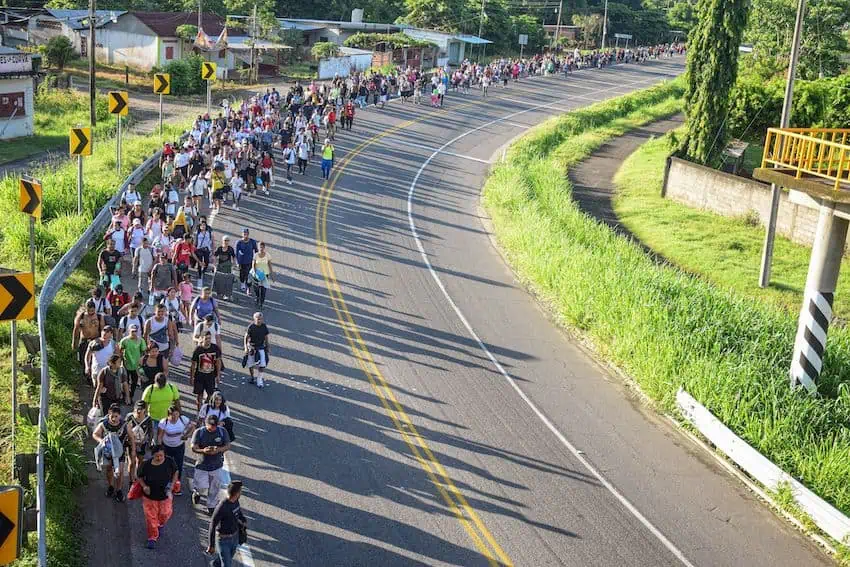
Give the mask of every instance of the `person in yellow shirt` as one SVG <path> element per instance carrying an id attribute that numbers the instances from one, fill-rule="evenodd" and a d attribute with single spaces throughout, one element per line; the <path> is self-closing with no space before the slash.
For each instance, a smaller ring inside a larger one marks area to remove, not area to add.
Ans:
<path id="1" fill-rule="evenodd" d="M 334 157 L 334 147 L 330 140 L 326 139 L 322 148 L 322 157 L 321 166 L 323 179 L 329 179 Z"/>
<path id="2" fill-rule="evenodd" d="M 210 179 L 213 195 L 213 210 L 219 210 L 221 206 L 226 188 L 226 178 L 223 166 L 219 168 L 218 164 L 213 169 L 211 173 L 211 181 Z"/>

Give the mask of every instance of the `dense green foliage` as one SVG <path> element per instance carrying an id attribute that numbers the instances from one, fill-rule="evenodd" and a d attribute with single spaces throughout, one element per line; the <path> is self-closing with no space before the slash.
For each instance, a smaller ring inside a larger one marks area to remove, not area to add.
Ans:
<path id="1" fill-rule="evenodd" d="M 170 73 L 171 85 L 171 95 L 177 95 L 200 94 L 206 92 L 206 83 L 201 77 L 201 68 L 204 58 L 198 55 L 193 54 L 180 59 L 175 59 L 160 69 L 154 69 L 154 72 Z"/>
<path id="2" fill-rule="evenodd" d="M 719 141 L 722 149 L 724 121 L 728 110 L 729 93 L 736 80 L 739 48 L 746 20 L 747 0 L 698 0 L 698 23 L 689 36 L 689 51 L 687 61 L 687 87 L 685 96 L 688 119 L 687 130 L 683 144 L 683 150 L 690 159 L 705 164 Z"/>
<path id="3" fill-rule="evenodd" d="M 175 31 L 176 31 L 177 37 L 186 41 L 193 41 L 196 39 L 198 32 L 198 27 L 194 25 L 188 24 L 183 24 L 185 25 L 178 26 Z"/>
<path id="4" fill-rule="evenodd" d="M 484 188 L 484 203 L 494 223 L 496 235 L 517 273 L 557 311 L 558 319 L 575 326 L 594 342 L 600 354 L 622 368 L 667 411 L 675 411 L 675 394 L 680 384 L 728 426 L 773 461 L 846 513 L 850 512 L 850 390 L 850 333 L 843 329 L 832 330 L 820 388 L 822 397 L 814 398 L 789 388 L 787 375 L 796 328 L 796 315 L 726 290 L 672 267 L 655 263 L 638 245 L 583 214 L 572 200 L 566 171 L 612 137 L 639 125 L 677 111 L 681 107 L 675 92 L 668 90 L 671 99 L 661 96 L 669 86 L 627 96 L 631 103 L 613 100 L 557 118 L 534 130 L 509 150 L 507 163 L 496 165 Z M 599 285 L 616 281 L 618 285 Z"/>
<path id="5" fill-rule="evenodd" d="M 348 47 L 366 49 L 372 50 L 379 43 L 385 43 L 392 49 L 404 47 L 432 47 L 436 44 L 428 41 L 413 38 L 403 33 L 366 33 L 360 32 L 349 37 L 342 43 Z"/>
<path id="6" fill-rule="evenodd" d="M 55 36 L 48 41 L 45 47 L 44 52 L 48 66 L 57 70 L 62 70 L 67 62 L 75 56 L 73 47 L 69 39 L 64 36 Z"/>
<path id="7" fill-rule="evenodd" d="M 339 46 L 337 44 L 330 42 L 324 41 L 322 42 L 318 42 L 313 45 L 311 49 L 311 53 L 314 58 L 319 59 L 335 57 L 339 54 L 340 50 Z"/>

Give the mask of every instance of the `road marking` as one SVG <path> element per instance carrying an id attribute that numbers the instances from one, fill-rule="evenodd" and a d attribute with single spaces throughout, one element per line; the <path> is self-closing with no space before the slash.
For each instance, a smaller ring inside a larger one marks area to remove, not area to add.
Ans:
<path id="1" fill-rule="evenodd" d="M 451 297 L 439 276 L 431 264 L 417 230 L 413 216 L 413 201 L 417 182 L 425 169 L 438 154 L 444 153 L 444 149 L 461 139 L 490 125 L 535 109 L 531 108 L 514 113 L 469 130 L 455 137 L 433 152 L 420 167 L 411 183 L 408 193 L 407 207 L 409 226 L 421 256 L 432 277 L 448 303 L 456 314 L 470 335 L 504 378 L 539 419 L 590 473 L 637 519 L 686 567 L 694 567 L 687 557 L 622 494 L 613 486 L 555 426 L 530 399 L 487 347 L 468 321 L 460 309 Z M 622 84 L 611 88 L 599 92 L 603 92 L 621 88 Z M 549 106 L 545 104 L 536 108 Z"/>
<path id="2" fill-rule="evenodd" d="M 399 138 L 393 138 L 391 143 L 410 146 L 425 150 L 426 151 L 433 151 L 438 148 L 431 146 L 425 146 L 419 143 Z M 488 160 L 458 153 L 448 152 L 443 152 L 443 154 L 468 160 L 470 160 L 486 164 L 491 164 L 492 162 Z"/>

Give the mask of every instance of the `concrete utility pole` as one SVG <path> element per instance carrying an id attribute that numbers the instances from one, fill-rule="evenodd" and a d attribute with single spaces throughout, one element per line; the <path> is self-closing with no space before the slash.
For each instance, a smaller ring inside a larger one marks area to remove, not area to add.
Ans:
<path id="1" fill-rule="evenodd" d="M 199 31 L 201 30 L 202 26 L 202 0 L 198 0 L 197 26 Z"/>
<path id="2" fill-rule="evenodd" d="M 478 37 L 481 38 L 483 31 L 483 24 L 485 13 L 485 0 L 482 0 L 481 5 L 481 11 L 479 17 L 479 24 Z M 481 57 L 478 58 L 481 59 Z"/>
<path id="3" fill-rule="evenodd" d="M 96 46 L 95 35 L 95 0 L 89 0 L 89 77 L 90 99 L 90 123 L 91 127 L 95 127 L 96 123 L 96 108 L 95 63 L 95 50 Z"/>
<path id="4" fill-rule="evenodd" d="M 779 128 L 785 128 L 789 127 L 793 96 L 793 91 L 797 65 L 799 57 L 802 31 L 805 11 L 805 0 L 799 0 L 793 37 L 781 119 Z M 773 254 L 776 228 L 781 189 L 774 182 L 771 186 L 771 205 L 763 249 L 760 272 L 759 284 L 760 288 L 766 288 L 770 282 L 772 258 Z"/>
<path id="5" fill-rule="evenodd" d="M 558 12 L 558 16 L 557 20 L 555 33 L 553 47 L 557 48 L 559 37 L 560 28 L 563 8 L 563 0 L 561 0 L 559 4 Z"/>
<path id="6" fill-rule="evenodd" d="M 603 50 L 605 49 L 607 32 L 607 22 L 608 4 L 608 0 L 605 0 L 604 9 L 603 23 L 602 38 L 601 49 Z"/>
<path id="7" fill-rule="evenodd" d="M 256 46 L 257 28 L 257 6 L 255 3 L 253 9 L 251 35 L 252 40 L 251 51 L 251 75 L 252 81 L 257 82 L 258 78 L 258 65 L 255 44 Z"/>

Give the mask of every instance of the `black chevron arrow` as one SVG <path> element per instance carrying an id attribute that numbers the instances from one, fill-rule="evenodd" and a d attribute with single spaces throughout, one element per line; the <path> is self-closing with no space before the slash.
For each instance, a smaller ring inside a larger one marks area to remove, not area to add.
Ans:
<path id="1" fill-rule="evenodd" d="M 23 206 L 22 212 L 32 215 L 37 209 L 41 203 L 41 201 L 32 183 L 25 180 L 21 180 L 21 184 L 27 193 L 28 199 L 27 203 Z"/>
<path id="2" fill-rule="evenodd" d="M 115 102 L 115 105 L 112 111 L 113 114 L 120 114 L 125 107 L 127 106 L 127 102 L 124 98 L 121 93 L 117 92 L 111 92 L 110 95 Z"/>
<path id="3" fill-rule="evenodd" d="M 0 513 L 0 547 L 4 546 L 3 545 L 15 529 L 15 523 L 10 519 L 4 515 L 5 514 Z"/>
<path id="4" fill-rule="evenodd" d="M 204 68 L 204 72 L 203 79 L 210 79 L 214 73 L 212 66 L 208 64 L 204 64 L 203 66 Z"/>
<path id="5" fill-rule="evenodd" d="M 11 296 L 11 300 L 7 306 L 0 313 L 0 320 L 15 320 L 28 304 L 34 295 L 26 288 L 16 276 L 11 276 L 0 276 L 0 286 L 4 287 Z"/>
<path id="6" fill-rule="evenodd" d="M 77 155 L 84 153 L 83 152 L 89 143 L 89 140 L 85 133 L 83 129 L 78 129 L 74 128 L 73 131 L 78 139 L 78 144 L 71 153 Z"/>
<path id="7" fill-rule="evenodd" d="M 156 92 L 161 93 L 165 91 L 169 84 L 167 79 L 162 75 L 155 75 L 156 85 Z"/>

